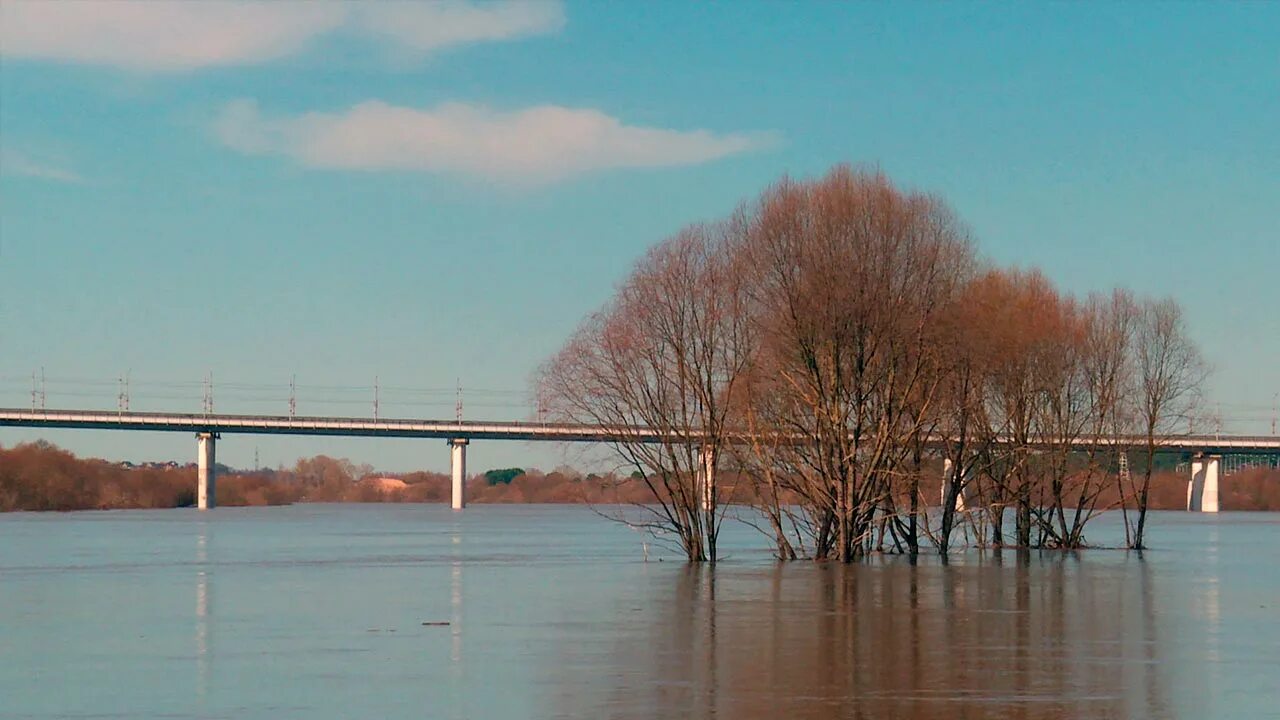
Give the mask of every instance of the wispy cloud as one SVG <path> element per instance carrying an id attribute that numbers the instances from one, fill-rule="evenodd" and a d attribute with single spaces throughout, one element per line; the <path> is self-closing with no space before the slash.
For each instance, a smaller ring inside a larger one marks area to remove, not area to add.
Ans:
<path id="1" fill-rule="evenodd" d="M 355 6 L 351 19 L 357 31 L 370 36 L 384 38 L 411 52 L 426 53 L 462 44 L 508 40 L 557 32 L 564 27 L 565 18 L 560 2 L 546 1 L 524 1 L 478 4 L 459 2 L 432 2 L 366 3 Z"/>
<path id="2" fill-rule="evenodd" d="M 78 173 L 66 167 L 64 163 L 45 159 L 35 159 L 21 152 L 6 149 L 0 151 L 0 172 L 10 175 L 17 175 L 64 183 L 81 184 L 86 180 Z"/>
<path id="3" fill-rule="evenodd" d="M 0 3 L 0 56 L 59 62 L 102 65 L 147 72 L 176 72 L 208 67 L 259 63 L 297 53 L 315 38 L 339 31 L 388 42 L 403 51 L 420 54 L 471 43 L 503 40 L 558 31 L 564 24 L 563 8 L 556 2 L 503 2 L 480 4 L 457 1 L 430 3 L 389 2 L 282 2 L 255 0 L 5 0 Z"/>
<path id="4" fill-rule="evenodd" d="M 240 100 L 226 106 L 214 126 L 215 134 L 228 146 L 248 154 L 283 155 L 306 167 L 364 171 L 393 170 L 459 174 L 517 184 L 544 183 L 588 172 L 607 169 L 693 165 L 769 146 L 777 140 L 771 133 L 740 133 L 718 134 L 702 130 L 684 131 L 628 125 L 598 110 L 545 105 L 506 113 L 465 103 L 447 103 L 428 109 L 400 107 L 370 100 L 339 113 L 310 113 L 293 117 L 263 117 L 254 101 Z"/>

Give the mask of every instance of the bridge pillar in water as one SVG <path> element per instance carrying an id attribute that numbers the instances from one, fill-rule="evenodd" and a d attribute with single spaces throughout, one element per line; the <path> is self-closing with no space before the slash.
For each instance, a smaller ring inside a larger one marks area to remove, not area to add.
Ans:
<path id="1" fill-rule="evenodd" d="M 464 438 L 456 438 L 449 440 L 451 448 L 452 510 L 462 510 L 466 505 L 465 491 L 466 469 L 466 450 L 469 440 Z"/>
<path id="2" fill-rule="evenodd" d="M 943 472 L 940 495 L 940 506 L 946 507 L 947 495 L 948 489 L 953 479 L 953 470 L 954 466 L 953 461 L 949 458 L 944 458 Z M 963 485 L 956 499 L 956 511 L 965 511 L 966 508 L 964 488 Z M 968 472 L 965 473 L 964 481 L 968 481 Z"/>
<path id="3" fill-rule="evenodd" d="M 697 494 L 699 510 L 707 511 L 715 507 L 716 477 L 716 471 L 717 459 L 715 449 L 710 446 L 702 446 L 699 450 L 699 460 L 695 480 L 695 490 Z"/>
<path id="4" fill-rule="evenodd" d="M 215 448 L 218 435 L 214 433 L 205 432 L 196 434 L 198 445 L 197 454 L 197 507 L 201 510 L 213 509 L 216 505 L 216 453 Z"/>
<path id="5" fill-rule="evenodd" d="M 1199 455 L 1191 460 L 1191 478 L 1188 484 L 1187 505 L 1187 510 L 1194 512 L 1219 512 L 1219 481 L 1222 456 L 1214 455 Z"/>

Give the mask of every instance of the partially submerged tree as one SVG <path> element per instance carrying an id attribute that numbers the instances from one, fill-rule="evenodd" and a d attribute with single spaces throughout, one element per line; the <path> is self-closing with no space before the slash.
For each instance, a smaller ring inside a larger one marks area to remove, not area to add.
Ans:
<path id="1" fill-rule="evenodd" d="M 1136 516 L 1131 521 L 1126 512 L 1126 529 L 1129 546 L 1135 549 L 1145 548 L 1145 533 L 1151 478 L 1156 454 L 1162 439 L 1174 433 L 1187 419 L 1198 398 L 1200 388 L 1207 371 L 1204 361 L 1197 348 L 1188 336 L 1180 307 L 1171 299 L 1144 302 L 1137 317 L 1134 341 L 1134 355 L 1137 379 L 1135 416 L 1140 429 L 1145 459 L 1140 485 L 1127 494 L 1134 496 Z"/>
<path id="2" fill-rule="evenodd" d="M 936 198 L 899 191 L 883 175 L 838 168 L 820 181 L 806 184 L 783 181 L 765 194 L 753 216 L 743 250 L 753 271 L 751 309 L 761 337 L 759 367 L 751 396 L 767 412 L 756 414 L 766 435 L 786 439 L 768 448 L 785 473 L 785 484 L 805 512 L 798 539 L 813 557 L 847 561 L 871 551 L 880 520 L 897 517 L 903 488 L 915 488 L 903 466 L 928 423 L 941 391 L 939 321 L 964 281 L 973 261 L 966 234 L 948 210 Z"/>
<path id="3" fill-rule="evenodd" d="M 622 432 L 612 445 L 618 456 L 651 489 L 653 503 L 639 506 L 648 517 L 640 523 L 657 531 L 675 534 L 689 561 L 714 561 L 722 514 L 715 478 L 740 380 L 750 360 L 753 340 L 742 306 L 741 277 L 732 271 L 724 245 L 734 224 L 690 227 L 652 250 L 638 265 L 606 308 L 588 318 L 561 352 L 540 370 L 539 387 L 553 419 L 625 428 L 646 428 L 648 438 Z"/>
<path id="4" fill-rule="evenodd" d="M 945 318 L 941 342 L 945 364 L 941 370 L 943 374 L 943 395 L 939 404 L 934 434 L 940 441 L 944 461 L 938 527 L 931 535 L 941 556 L 949 553 L 952 534 L 964 516 L 960 516 L 961 499 L 970 496 L 974 501 L 979 487 L 973 480 L 990 456 L 994 441 L 985 401 L 991 364 L 997 347 L 992 323 L 982 321 L 989 313 L 991 273 L 984 273 L 969 281 Z M 981 512 L 982 503 L 976 503 Z"/>

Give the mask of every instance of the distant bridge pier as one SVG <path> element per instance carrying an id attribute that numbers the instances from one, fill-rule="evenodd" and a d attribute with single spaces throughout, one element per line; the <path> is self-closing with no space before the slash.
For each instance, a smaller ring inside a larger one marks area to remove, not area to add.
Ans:
<path id="1" fill-rule="evenodd" d="M 465 491 L 466 469 L 466 450 L 469 440 L 465 438 L 453 438 L 448 441 L 451 448 L 452 510 L 463 510 L 466 504 Z"/>
<path id="2" fill-rule="evenodd" d="M 1188 484 L 1188 491 L 1187 510 L 1193 512 L 1219 512 L 1219 482 L 1222 456 L 1218 455 L 1209 455 L 1201 454 L 1191 459 L 1191 478 Z"/>
<path id="3" fill-rule="evenodd" d="M 943 472 L 940 496 L 940 500 L 941 506 L 945 508 L 947 503 L 947 494 L 952 481 L 954 464 L 950 458 L 944 458 L 943 467 Z M 959 493 L 956 498 L 956 502 L 955 511 L 962 512 L 966 510 L 964 487 L 962 482 L 962 486 Z M 967 471 L 964 480 L 968 479 Z"/>
<path id="4" fill-rule="evenodd" d="M 216 441 L 218 433 L 202 432 L 197 434 L 198 447 L 197 452 L 197 478 L 198 482 L 197 495 L 197 507 L 201 510 L 213 509 L 216 505 Z"/>
<path id="5" fill-rule="evenodd" d="M 717 459 L 715 449 L 709 445 L 703 445 L 699 450 L 699 461 L 695 479 L 695 491 L 698 497 L 698 507 L 705 512 L 711 510 L 715 505 L 715 495 L 716 469 Z"/>

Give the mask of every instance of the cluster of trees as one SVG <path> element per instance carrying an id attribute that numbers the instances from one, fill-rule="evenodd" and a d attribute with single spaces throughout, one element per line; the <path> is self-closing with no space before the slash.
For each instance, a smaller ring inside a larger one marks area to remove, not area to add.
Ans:
<path id="1" fill-rule="evenodd" d="M 195 504 L 196 476 L 195 466 L 137 467 L 89 458 L 81 458 L 43 440 L 0 449 L 0 510 L 61 511 L 100 509 L 187 507 Z M 293 469 L 220 473 L 217 484 L 217 498 L 220 505 L 280 505 L 303 501 L 365 501 L 381 499 L 380 494 L 360 481 L 371 469 L 322 455 L 298 461 Z"/>
<path id="2" fill-rule="evenodd" d="M 996 268 L 978 259 L 967 229 L 938 197 L 898 189 L 884 174 L 841 167 L 814 181 L 782 180 L 722 221 L 690 226 L 650 250 L 604 308 L 587 318 L 535 380 L 552 416 L 561 421 L 647 428 L 662 441 L 624 434 L 614 446 L 620 461 L 649 488 L 650 525 L 678 537 L 690 561 L 713 560 L 725 507 L 737 497 L 752 497 L 780 558 L 853 559 L 884 548 L 916 554 L 926 544 L 946 554 L 963 523 L 976 542 L 998 546 L 1073 548 L 1084 544 L 1084 528 L 1108 490 L 1123 511 L 1130 546 L 1143 547 L 1153 462 L 1160 440 L 1183 424 L 1205 370 L 1174 301 L 1140 299 L 1123 290 L 1080 298 L 1063 293 L 1039 272 Z M 948 460 L 942 503 L 923 494 L 937 454 Z M 1132 448 L 1098 448 L 1079 442 L 1093 435 L 1132 435 Z M 1121 486 L 1120 453 L 1128 449 L 1142 460 Z"/>
<path id="3" fill-rule="evenodd" d="M 495 469 L 485 472 L 484 476 L 489 485 L 505 484 L 509 484 L 516 478 L 526 474 L 523 468 L 505 468 L 503 469 Z"/>
<path id="4" fill-rule="evenodd" d="M 37 441 L 0 449 L 0 510 L 62 511 L 127 507 L 132 508 L 161 508 L 195 504 L 195 470 L 163 467 L 124 468 L 106 461 L 81 459 L 45 441 Z"/>

